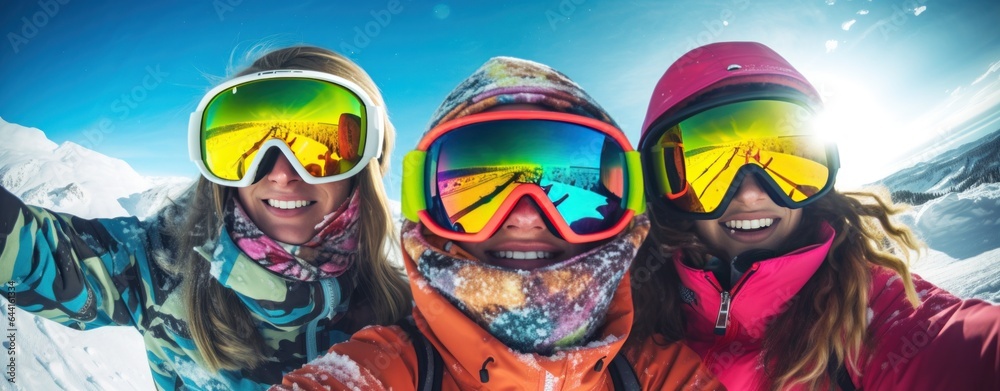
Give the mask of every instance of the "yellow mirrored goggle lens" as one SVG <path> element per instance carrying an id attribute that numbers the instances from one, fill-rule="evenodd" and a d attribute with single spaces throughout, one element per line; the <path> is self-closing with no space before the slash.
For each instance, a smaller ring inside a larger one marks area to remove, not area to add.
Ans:
<path id="1" fill-rule="evenodd" d="M 366 107 L 361 99 L 351 91 L 339 85 L 315 79 L 282 78 L 253 81 L 234 87 L 215 96 L 204 111 L 201 130 L 202 160 L 210 172 L 220 178 L 234 181 L 242 179 L 264 143 L 273 139 L 280 140 L 288 146 L 299 164 L 315 177 L 326 177 L 346 172 L 358 164 L 365 148 L 368 127 Z"/>
<path id="2" fill-rule="evenodd" d="M 740 169 L 747 165 L 755 165 L 765 172 L 792 203 L 805 201 L 825 187 L 832 178 L 826 143 L 811 130 L 812 113 L 803 107 L 789 102 L 770 100 L 755 100 L 730 104 L 707 110 L 688 118 L 666 130 L 652 150 L 653 177 L 657 192 L 684 211 L 698 213 L 713 213 L 734 191 L 731 186 Z"/>

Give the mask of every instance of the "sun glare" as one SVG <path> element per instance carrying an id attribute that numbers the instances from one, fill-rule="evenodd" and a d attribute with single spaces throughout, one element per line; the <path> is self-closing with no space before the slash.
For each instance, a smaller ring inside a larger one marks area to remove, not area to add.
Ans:
<path id="1" fill-rule="evenodd" d="M 884 105 L 884 98 L 863 85 L 852 80 L 830 75 L 819 75 L 814 78 L 824 100 L 825 108 L 818 116 L 816 126 L 822 136 L 838 144 L 841 166 L 837 180 L 838 188 L 845 189 L 856 188 L 883 178 L 893 166 L 892 162 L 897 158 L 896 153 L 900 152 L 901 134 L 898 121 L 894 121 Z"/>

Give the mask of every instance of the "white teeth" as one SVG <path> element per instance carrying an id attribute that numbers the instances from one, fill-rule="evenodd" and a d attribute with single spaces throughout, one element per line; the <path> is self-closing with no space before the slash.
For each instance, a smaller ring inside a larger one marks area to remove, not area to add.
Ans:
<path id="1" fill-rule="evenodd" d="M 309 201 L 298 200 L 296 201 L 284 201 L 268 199 L 267 202 L 270 206 L 281 209 L 294 209 L 299 208 L 310 205 L 312 203 Z"/>
<path id="2" fill-rule="evenodd" d="M 732 229 L 747 230 L 763 228 L 768 227 L 772 225 L 775 219 L 767 218 L 761 218 L 763 219 L 745 220 L 734 220 L 725 222 L 724 225 L 728 228 Z"/>
<path id="3" fill-rule="evenodd" d="M 524 259 L 528 260 L 541 259 L 547 259 L 552 257 L 552 252 L 536 251 L 495 251 L 491 254 L 497 258 L 510 259 L 517 259 L 519 260 Z"/>

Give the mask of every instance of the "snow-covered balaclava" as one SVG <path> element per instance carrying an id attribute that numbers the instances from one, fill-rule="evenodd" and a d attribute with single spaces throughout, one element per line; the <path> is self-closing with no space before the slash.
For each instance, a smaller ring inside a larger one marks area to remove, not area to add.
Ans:
<path id="1" fill-rule="evenodd" d="M 578 346 L 589 340 L 602 324 L 615 292 L 649 228 L 648 218 L 641 214 L 630 227 L 606 243 L 559 263 L 532 270 L 512 269 L 490 265 L 452 251 L 446 251 L 430 243 L 442 243 L 420 224 L 408 222 L 403 228 L 403 249 L 417 264 L 417 269 L 430 285 L 444 296 L 467 316 L 509 347 L 524 353 L 551 354 L 560 349 Z M 542 64 L 508 57 L 496 57 L 488 61 L 454 90 L 439 107 L 430 122 L 429 130 L 441 123 L 484 111 L 495 106 L 519 103 L 535 104 L 549 110 L 586 116 L 617 126 L 607 113 L 576 84 L 564 75 Z"/>

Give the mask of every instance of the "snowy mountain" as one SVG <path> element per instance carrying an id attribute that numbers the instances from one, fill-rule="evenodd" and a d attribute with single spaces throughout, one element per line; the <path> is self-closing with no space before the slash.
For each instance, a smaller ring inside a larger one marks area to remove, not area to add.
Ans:
<path id="1" fill-rule="evenodd" d="M 900 171 L 883 179 L 880 183 L 884 184 L 898 196 L 900 192 L 912 192 L 915 197 L 906 201 L 920 203 L 934 196 L 949 192 L 960 192 L 980 184 L 1000 182 L 1000 129 L 974 142 L 963 145 L 925 162 L 918 163 L 914 166 Z"/>
<path id="2" fill-rule="evenodd" d="M 117 200 L 124 209 L 127 215 L 135 216 L 142 220 L 153 215 L 168 204 L 172 199 L 176 199 L 185 193 L 193 183 L 192 179 L 172 177 L 152 177 L 147 178 L 151 184 L 150 188 L 140 193 L 133 193 L 126 197 L 121 197 Z"/>
<path id="3" fill-rule="evenodd" d="M 978 140 L 942 154 L 933 159 L 900 171 L 879 182 L 890 190 L 895 201 L 915 205 L 915 213 L 903 220 L 915 229 L 928 246 L 956 259 L 965 259 L 1000 247 L 1000 183 L 1000 130 Z"/>
<path id="4" fill-rule="evenodd" d="M 89 217 L 109 217 L 125 215 L 147 217 L 190 185 L 190 179 L 142 177 L 123 162 L 69 143 L 59 146 L 48 140 L 40 130 L 0 121 L 0 183 L 30 203 Z M 0 301 L 2 316 L 15 316 L 17 379 L 16 383 L 0 382 L 0 390 L 83 390 L 154 389 L 141 336 L 132 328 L 108 327 L 82 332 L 34 316 L 18 308 L 9 314 L 6 303 Z M 913 264 L 915 272 L 924 278 L 962 297 L 976 297 L 1000 303 L 1000 275 L 995 266 L 1000 258 L 1000 183 L 980 185 L 938 197 L 913 209 L 902 217 L 902 221 L 914 227 L 931 249 Z M 940 170 L 929 163 L 921 166 L 924 171 L 907 171 L 908 180 L 898 179 L 902 172 L 884 180 L 890 187 L 922 192 L 957 187 L 966 177 L 955 175 L 928 180 L 923 186 L 901 187 L 906 183 Z M 995 134 L 991 139 L 942 155 L 938 164 L 951 164 L 952 173 L 963 169 L 954 159 L 962 161 L 988 162 L 992 157 L 975 155 L 981 144 L 996 143 Z M 398 200 L 390 203 L 396 225 L 401 221 Z"/>
<path id="5" fill-rule="evenodd" d="M 74 214 L 86 218 L 137 215 L 138 198 L 127 203 L 133 210 L 128 210 L 118 198 L 128 198 L 155 188 L 160 191 L 145 196 L 152 202 L 149 207 L 158 206 L 156 199 L 178 194 L 176 188 L 181 187 L 192 180 L 180 178 L 147 178 L 138 174 L 124 161 L 106 156 L 71 142 L 58 145 L 47 139 L 41 130 L 8 123 L 0 117 L 0 133 L 4 141 L 0 147 L 0 184 L 29 204 Z"/>

